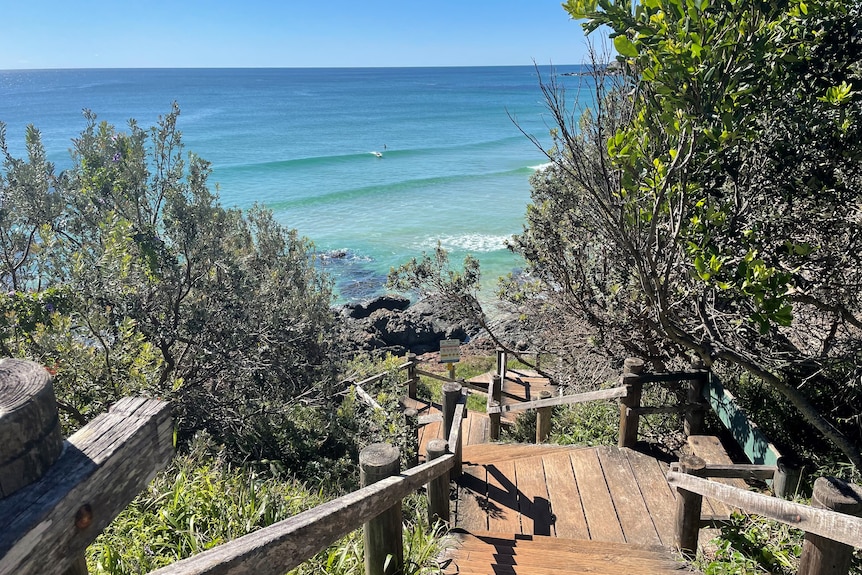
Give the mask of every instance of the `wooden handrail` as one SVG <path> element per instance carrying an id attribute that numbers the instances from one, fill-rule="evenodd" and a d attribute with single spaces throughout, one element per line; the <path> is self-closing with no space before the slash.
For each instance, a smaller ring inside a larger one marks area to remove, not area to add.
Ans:
<path id="1" fill-rule="evenodd" d="M 357 386 L 362 386 L 371 383 L 375 383 L 394 371 L 408 368 L 415 364 L 418 364 L 418 361 L 413 361 L 409 360 L 394 367 L 393 369 L 370 376 L 357 382 L 352 382 L 349 380 L 342 381 L 342 383 L 351 383 Z"/>
<path id="2" fill-rule="evenodd" d="M 378 374 L 368 377 L 358 382 L 356 382 L 352 385 L 358 386 L 362 386 L 371 383 L 375 383 L 383 378 L 391 372 L 383 372 Z"/>
<path id="3" fill-rule="evenodd" d="M 547 399 L 534 400 L 529 402 L 505 405 L 497 407 L 489 406 L 487 410 L 488 413 L 504 413 L 527 410 L 560 405 L 581 403 L 586 402 L 600 400 L 621 398 L 626 396 L 626 387 L 615 387 L 609 389 L 587 392 L 579 394 L 561 396 Z"/>
<path id="4" fill-rule="evenodd" d="M 449 382 L 464 383 L 463 379 L 454 379 L 430 372 L 416 368 L 416 374 L 434 379 L 445 382 Z"/>
<path id="5" fill-rule="evenodd" d="M 771 480 L 778 470 L 777 466 L 749 464 L 712 464 L 706 463 L 702 469 L 689 471 L 688 473 L 695 476 L 705 478 L 737 478 L 748 479 Z"/>
<path id="6" fill-rule="evenodd" d="M 282 575 L 352 531 L 433 479 L 450 471 L 455 463 L 455 455 L 451 453 L 373 484 L 257 531 L 152 572 L 152 575 L 249 575 Z"/>
<path id="7" fill-rule="evenodd" d="M 101 414 L 69 438 L 60 457 L 39 480 L 0 501 L 0 515 L 4 520 L 4 527 L 0 535 L 0 575 L 18 575 L 64 573 L 75 559 L 144 488 L 156 472 L 165 466 L 173 455 L 171 409 L 167 402 L 150 399 L 128 397 L 120 400 L 106 413 Z"/>
<path id="8" fill-rule="evenodd" d="M 858 548 L 862 548 L 862 518 L 852 516 L 825 509 L 820 509 L 770 496 L 759 494 L 724 484 L 707 480 L 685 473 L 669 471 L 667 475 L 668 483 L 682 489 L 729 505 L 779 522 L 825 538 Z"/>
<path id="9" fill-rule="evenodd" d="M 451 428 L 448 434 L 450 452 L 392 477 L 385 478 L 359 490 L 237 539 L 155 571 L 151 575 L 246 575 L 250 573 L 257 575 L 279 575 L 292 569 L 344 536 L 398 503 L 411 492 L 448 473 L 457 473 L 460 469 L 460 447 L 462 439 L 462 423 L 465 417 L 467 395 L 462 391 L 455 406 Z"/>

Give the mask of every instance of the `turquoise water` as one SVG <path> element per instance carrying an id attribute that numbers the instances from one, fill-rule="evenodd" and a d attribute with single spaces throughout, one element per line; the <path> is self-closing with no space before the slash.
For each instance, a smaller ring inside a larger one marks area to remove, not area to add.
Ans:
<path id="1" fill-rule="evenodd" d="M 23 155 L 24 127 L 30 122 L 40 129 L 50 158 L 61 168 L 70 164 L 67 150 L 84 125 L 82 109 L 91 109 L 102 119 L 122 126 L 130 117 L 148 127 L 177 100 L 182 111 L 179 124 L 187 148 L 213 163 L 212 178 L 225 205 L 246 208 L 258 201 L 272 209 L 280 221 L 310 238 L 321 252 L 345 256 L 325 260 L 343 300 L 360 299 L 381 292 L 387 270 L 441 243 L 458 262 L 469 252 L 481 260 L 485 285 L 520 266 L 518 259 L 504 249 L 504 239 L 520 231 L 529 194 L 529 177 L 546 159 L 514 126 L 511 116 L 527 131 L 548 142 L 546 119 L 534 67 L 491 67 L 481 68 L 97 70 L 0 71 L 0 121 L 7 123 L 7 138 L 14 155 Z M 571 92 L 577 89 L 578 77 L 562 77 Z M 557 67 L 557 73 L 576 71 L 578 67 Z"/>

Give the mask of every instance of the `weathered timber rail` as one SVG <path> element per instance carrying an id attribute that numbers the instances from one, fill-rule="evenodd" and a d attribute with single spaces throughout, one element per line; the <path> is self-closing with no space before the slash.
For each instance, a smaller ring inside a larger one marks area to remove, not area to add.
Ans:
<path id="1" fill-rule="evenodd" d="M 696 553 L 703 497 L 722 502 L 752 514 L 757 514 L 804 531 L 805 535 L 798 575 L 844 575 L 848 573 L 854 546 L 862 549 L 862 487 L 838 479 L 821 477 L 816 480 L 811 505 L 805 505 L 745 490 L 697 477 L 698 473 L 702 474 L 705 464 L 696 457 L 672 465 L 667 475 L 668 483 L 677 489 L 676 545 L 687 554 Z"/>
<path id="2" fill-rule="evenodd" d="M 599 521 L 611 515 L 620 516 L 620 532 L 642 533 L 637 522 L 649 519 L 663 545 L 672 521 L 676 547 L 691 552 L 696 548 L 698 531 L 704 524 L 701 507 L 725 506 L 760 514 L 804 530 L 806 543 L 799 575 L 846 575 L 853 546 L 862 547 L 862 502 L 862 486 L 818 478 L 811 507 L 790 502 L 707 480 L 703 477 L 774 479 L 774 486 L 789 485 L 784 458 L 745 415 L 713 375 L 704 370 L 663 374 L 643 374 L 643 361 L 628 358 L 619 387 L 556 398 L 546 397 L 517 405 L 501 406 L 501 379 L 506 376 L 504 353 L 488 385 L 490 428 L 499 427 L 500 414 L 529 409 L 538 410 L 537 443 L 546 439 L 553 405 L 616 399 L 620 400 L 620 447 L 594 451 L 547 453 L 554 459 L 566 458 L 574 472 L 587 472 L 598 463 L 611 495 L 625 491 L 627 468 L 675 490 L 676 518 L 663 511 L 659 517 L 624 511 L 593 513 L 595 499 L 588 482 L 577 480 L 583 490 L 584 516 Z M 86 574 L 83 550 L 172 455 L 170 409 L 163 401 L 126 398 L 66 442 L 59 459 L 50 438 L 43 449 L 26 445 L 8 461 L 31 461 L 37 480 L 21 488 L 12 487 L 15 482 L 4 478 L 20 467 L 0 463 L 0 515 L 14 520 L 0 536 L 0 573 Z M 157 574 L 280 574 L 293 568 L 353 530 L 364 526 L 366 573 L 387 575 L 399 572 L 403 564 L 400 508 L 403 497 L 424 486 L 428 495 L 430 521 L 450 520 L 449 480 L 462 480 L 462 465 L 476 469 L 476 461 L 463 462 L 462 448 L 467 395 L 459 381 L 420 371 L 414 355 L 396 369 L 407 369 L 407 396 L 414 397 L 420 374 L 443 380 L 443 438 L 428 442 L 427 462 L 400 472 L 397 449 L 377 443 L 360 454 L 363 488 L 278 523 L 153 572 Z M 659 463 L 628 449 L 637 443 L 639 417 L 662 413 L 683 413 L 689 440 L 701 438 L 704 410 L 712 408 L 753 462 L 745 465 L 685 459 L 664 475 Z M 686 400 L 677 406 L 641 406 L 643 384 L 685 384 Z M 522 503 L 530 516 L 560 527 L 568 519 L 542 514 L 540 489 L 534 498 L 526 483 L 518 483 L 514 505 L 522 513 Z M 530 455 L 501 465 L 527 481 L 539 478 Z M 506 497 L 506 477 L 487 465 L 488 497 Z M 378 374 L 357 383 L 357 395 L 374 404 L 373 398 L 358 391 L 387 375 Z M 640 487 L 647 514 L 658 496 L 656 490 Z M 41 416 L 40 436 L 53 437 L 54 420 Z M 28 378 L 39 380 L 48 376 L 31 364 L 26 366 Z M 12 364 L 0 362 L 0 408 L 2 404 L 4 368 Z M 417 410 L 407 408 L 404 416 L 418 426 Z M 545 502 L 553 505 L 554 496 L 548 487 Z M 554 471 L 554 482 L 563 477 Z M 38 470 L 51 465 L 43 475 Z"/>
<path id="3" fill-rule="evenodd" d="M 0 533 L 0 575 L 57 574 L 77 575 L 87 573 L 83 557 L 85 549 L 101 532 L 146 486 L 158 470 L 164 467 L 173 454 L 171 410 L 166 402 L 140 398 L 124 398 L 62 443 L 62 451 L 49 467 L 33 466 L 29 484 L 5 496 L 0 502 L 0 517 L 4 517 L 4 528 Z M 49 374 L 36 363 L 6 359 L 0 361 L 0 429 L 4 428 L 7 420 L 19 410 L 27 410 L 28 401 L 18 401 L 21 387 L 39 389 L 32 395 L 42 397 L 48 388 L 55 421 L 57 416 Z M 0 474 L 21 473 L 21 458 L 3 465 Z M 9 405 L 7 389 L 15 400 Z"/>

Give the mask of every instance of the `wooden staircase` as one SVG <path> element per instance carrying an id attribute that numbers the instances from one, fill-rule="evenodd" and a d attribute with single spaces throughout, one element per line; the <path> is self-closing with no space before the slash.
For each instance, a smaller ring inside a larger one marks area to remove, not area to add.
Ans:
<path id="1" fill-rule="evenodd" d="M 643 575 L 656 575 L 694 573 L 688 565 L 674 558 L 672 552 L 663 547 L 584 540 L 575 540 L 533 535 L 519 535 L 505 536 L 498 533 L 471 533 L 456 530 L 451 532 L 448 547 L 441 557 L 441 572 L 448 575 L 469 575 L 478 574 L 505 575 L 538 575 L 575 574 L 614 575 L 629 573 Z"/>

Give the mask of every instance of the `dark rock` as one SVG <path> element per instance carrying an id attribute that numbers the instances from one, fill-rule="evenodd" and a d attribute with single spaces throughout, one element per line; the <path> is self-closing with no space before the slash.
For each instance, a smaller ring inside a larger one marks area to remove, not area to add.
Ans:
<path id="1" fill-rule="evenodd" d="M 346 316 L 355 319 L 362 319 L 370 316 L 375 312 L 379 310 L 401 311 L 407 309 L 410 304 L 410 300 L 405 297 L 397 295 L 388 294 L 365 301 L 354 303 L 350 303 L 343 306 L 342 311 Z"/>
<path id="2" fill-rule="evenodd" d="M 419 354 L 438 350 L 440 341 L 444 339 L 458 339 L 465 343 L 480 332 L 480 327 L 460 317 L 447 308 L 439 299 L 426 299 L 408 307 L 403 303 L 410 300 L 396 296 L 386 296 L 361 304 L 351 304 L 341 309 L 347 325 L 347 338 L 350 346 L 357 350 L 367 351 L 390 352 L 396 355 L 402 355 L 408 351 Z"/>

